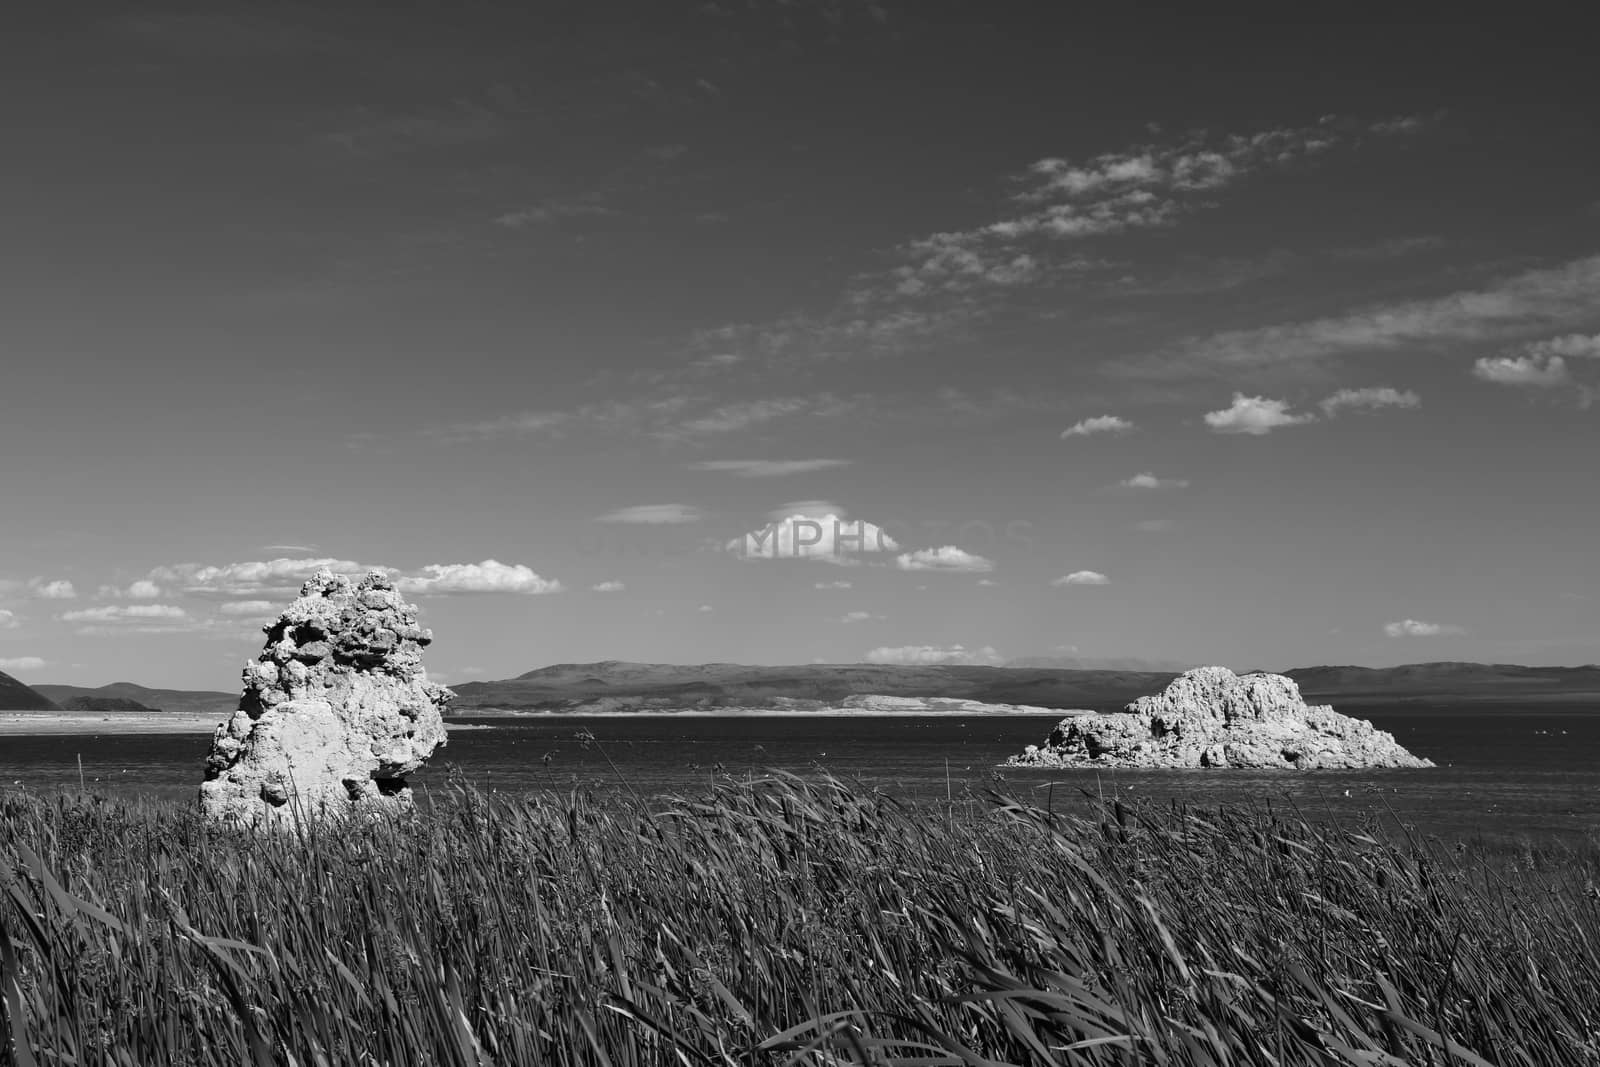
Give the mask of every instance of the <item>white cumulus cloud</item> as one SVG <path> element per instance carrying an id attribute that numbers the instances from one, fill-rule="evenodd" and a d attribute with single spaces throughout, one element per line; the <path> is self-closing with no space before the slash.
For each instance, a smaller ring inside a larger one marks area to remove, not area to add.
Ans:
<path id="1" fill-rule="evenodd" d="M 900 665 L 937 665 L 944 664 L 967 665 L 1001 665 L 1005 659 L 991 646 L 970 650 L 960 644 L 946 646 L 881 646 L 866 653 L 865 660 L 870 663 Z"/>
<path id="2" fill-rule="evenodd" d="M 59 600 L 64 599 L 75 599 L 77 595 L 76 589 L 70 580 L 61 579 L 51 580 L 36 578 L 29 583 L 34 596 L 43 599 Z"/>
<path id="3" fill-rule="evenodd" d="M 1501 385 L 1546 388 L 1565 386 L 1571 382 L 1566 363 L 1561 355 L 1530 355 L 1518 356 L 1484 357 L 1475 361 L 1472 372 L 1480 380 Z"/>
<path id="4" fill-rule="evenodd" d="M 619 592 L 624 590 L 625 586 L 623 582 L 615 580 L 606 580 L 591 586 L 592 591 L 600 593 L 606 593 Z"/>
<path id="5" fill-rule="evenodd" d="M 264 594 L 291 595 L 297 592 L 302 583 L 320 570 L 349 574 L 361 574 L 371 570 L 382 570 L 352 561 L 322 556 L 318 558 L 280 558 L 263 561 L 250 561 L 213 565 L 182 563 L 154 568 L 148 577 L 148 581 L 175 586 L 190 594 L 209 594 L 242 597 Z"/>
<path id="6" fill-rule="evenodd" d="M 1573 358 L 1593 358 L 1600 359 L 1600 335 L 1569 334 L 1533 342 L 1526 346 L 1527 353 L 1534 356 L 1557 356 Z"/>
<path id="7" fill-rule="evenodd" d="M 725 549 L 743 558 L 754 560 L 782 560 L 795 559 L 842 564 L 858 562 L 856 556 L 867 553 L 895 551 L 900 547 L 882 528 L 864 520 L 848 520 L 835 513 L 813 516 L 796 513 L 726 543 Z"/>
<path id="8" fill-rule="evenodd" d="M 839 621 L 845 624 L 849 624 L 868 621 L 876 619 L 881 617 L 865 611 L 851 611 L 840 617 Z"/>
<path id="9" fill-rule="evenodd" d="M 1190 482 L 1184 479 L 1168 479 L 1160 478 L 1149 472 L 1142 472 L 1123 480 L 1119 483 L 1123 488 L 1142 489 L 1168 489 L 1185 488 L 1189 486 Z"/>
<path id="10" fill-rule="evenodd" d="M 1368 387 L 1356 389 L 1342 389 L 1322 400 L 1319 405 L 1325 416 L 1331 417 L 1341 410 L 1346 409 L 1362 411 L 1372 411 L 1385 408 L 1413 409 L 1420 406 L 1420 397 L 1413 391 L 1402 391 L 1389 387 Z"/>
<path id="11" fill-rule="evenodd" d="M 1126 419 L 1113 415 L 1103 415 L 1082 420 L 1062 432 L 1060 436 L 1064 439 L 1079 436 L 1087 436 L 1103 433 L 1124 433 L 1134 429 L 1134 424 Z"/>
<path id="12" fill-rule="evenodd" d="M 26 672 L 41 669 L 47 664 L 46 660 L 36 656 L 22 656 L 24 657 L 0 658 L 0 669 L 9 672 Z"/>
<path id="13" fill-rule="evenodd" d="M 685 504 L 671 503 L 654 505 L 641 505 L 621 508 L 598 517 L 597 521 L 617 523 L 647 525 L 670 525 L 692 523 L 700 520 L 701 516 L 699 509 Z"/>
<path id="14" fill-rule="evenodd" d="M 527 566 L 519 564 L 504 564 L 490 558 L 479 563 L 437 564 L 427 565 L 415 574 L 402 575 L 396 582 L 396 587 L 403 592 L 424 595 L 435 595 L 457 593 L 512 593 L 533 595 L 560 592 L 562 588 L 558 581 L 543 578 Z"/>
<path id="15" fill-rule="evenodd" d="M 1215 431 L 1221 433 L 1238 433 L 1259 436 L 1278 428 L 1303 424 L 1315 421 L 1315 416 L 1308 414 L 1292 414 L 1285 401 L 1236 393 L 1229 408 L 1205 413 L 1204 422 Z"/>
<path id="16" fill-rule="evenodd" d="M 0 609 L 0 629 L 11 629 L 19 626 L 19 621 L 14 612 L 4 609 Z"/>
<path id="17" fill-rule="evenodd" d="M 896 560 L 896 565 L 899 569 L 909 571 L 934 571 L 980 573 L 994 570 L 994 563 L 987 558 L 969 553 L 956 546 L 947 545 L 942 547 L 922 549 L 900 555 Z"/>
<path id="18" fill-rule="evenodd" d="M 1052 580 L 1050 584 L 1057 587 L 1085 585 L 1106 585 L 1110 583 L 1110 579 L 1104 574 L 1090 570 L 1079 570 Z"/>
<path id="19" fill-rule="evenodd" d="M 1391 638 L 1410 637 L 1427 637 L 1453 635 L 1459 635 L 1465 632 L 1463 628 L 1455 625 L 1412 619 L 1408 618 L 1403 620 L 1386 623 L 1383 631 Z"/>

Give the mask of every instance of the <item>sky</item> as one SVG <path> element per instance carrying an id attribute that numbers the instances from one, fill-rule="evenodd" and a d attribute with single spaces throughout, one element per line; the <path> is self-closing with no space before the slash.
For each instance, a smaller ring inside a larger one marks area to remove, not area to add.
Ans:
<path id="1" fill-rule="evenodd" d="M 25 681 L 231 689 L 268 621 L 315 568 L 388 570 L 435 631 L 429 671 L 447 682 L 506 677 L 554 662 L 614 659 L 684 662 L 1222 663 L 1237 669 L 1454 660 L 1563 664 L 1600 662 L 1600 114 L 1600 80 L 1559 17 L 1458 21 L 1291 5 L 1179 15 L 1153 7 L 902 0 L 592 0 L 588 3 L 51 5 L 12 19 L 0 43 L 0 122 L 8 133 L 0 191 L 0 669 Z"/>

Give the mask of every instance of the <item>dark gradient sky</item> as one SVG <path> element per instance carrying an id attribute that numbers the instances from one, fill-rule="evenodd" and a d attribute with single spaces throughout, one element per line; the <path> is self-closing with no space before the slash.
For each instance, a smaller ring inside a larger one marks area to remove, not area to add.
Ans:
<path id="1" fill-rule="evenodd" d="M 439 635 L 430 663 L 448 680 L 507 675 L 561 659 L 995 661 L 1043 655 L 1271 666 L 1465 659 L 1567 664 L 1599 660 L 1600 86 L 1581 25 L 1519 11 L 1471 24 L 1344 7 L 1311 17 L 1294 4 L 1208 15 L 1058 4 L 715 0 L 697 3 L 59 5 L 12 18 L 0 40 L 0 361 L 0 668 L 30 681 L 230 687 L 262 621 L 318 560 L 395 569 Z M 793 514 L 842 516 L 886 530 L 896 549 L 799 559 L 740 559 L 741 535 Z"/>

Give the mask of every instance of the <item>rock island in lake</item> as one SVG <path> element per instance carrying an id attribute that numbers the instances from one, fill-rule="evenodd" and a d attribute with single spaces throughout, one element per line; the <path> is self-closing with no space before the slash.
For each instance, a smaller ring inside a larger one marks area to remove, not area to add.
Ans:
<path id="1" fill-rule="evenodd" d="M 1119 713 L 1087 714 L 1064 719 L 1054 728 L 1044 746 L 1029 745 L 1023 754 L 1007 759 L 1007 766 L 1165 768 L 1272 768 L 1293 770 L 1433 767 L 1433 762 L 1407 752 L 1391 735 L 1366 721 L 1339 714 L 1329 706 L 1307 706 L 1292 678 L 1270 674 L 1237 675 L 1223 667 L 1201 667 L 1180 675 L 1160 695 L 1141 697 Z"/>

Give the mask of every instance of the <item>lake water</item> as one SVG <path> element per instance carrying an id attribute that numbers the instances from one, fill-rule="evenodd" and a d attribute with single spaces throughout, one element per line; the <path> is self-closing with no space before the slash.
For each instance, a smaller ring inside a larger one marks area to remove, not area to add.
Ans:
<path id="1" fill-rule="evenodd" d="M 1459 714 L 1421 714 L 1362 709 L 1358 712 L 1440 766 L 1437 770 L 1292 773 L 1239 771 L 1096 772 L 1001 768 L 998 764 L 1030 743 L 1042 743 L 1055 719 L 1047 715 L 969 717 L 653 716 L 462 718 L 489 728 L 453 731 L 448 747 L 412 783 L 421 792 L 439 790 L 453 773 L 495 791 L 584 788 L 617 793 L 626 785 L 643 795 L 700 791 L 722 775 L 743 779 L 773 767 L 808 775 L 820 769 L 908 799 L 935 800 L 996 788 L 1063 810 L 1087 810 L 1080 790 L 1209 806 L 1249 799 L 1297 805 L 1314 819 L 1336 818 L 1353 824 L 1387 811 L 1424 832 L 1501 840 L 1600 837 L 1600 709 L 1576 709 L 1564 714 L 1503 713 L 1476 708 Z M 0 788 L 48 792 L 79 787 L 79 756 L 88 790 L 128 798 L 193 799 L 209 737 L 192 734 L 17 736 L 0 738 Z M 592 732 L 598 744 L 577 741 L 579 731 Z"/>

